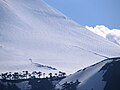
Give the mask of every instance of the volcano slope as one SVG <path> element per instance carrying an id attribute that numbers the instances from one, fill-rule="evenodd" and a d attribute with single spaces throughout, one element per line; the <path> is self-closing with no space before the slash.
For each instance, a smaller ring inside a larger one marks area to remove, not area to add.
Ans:
<path id="1" fill-rule="evenodd" d="M 37 70 L 45 70 L 46 72 L 51 69 L 46 69 L 41 67 L 37 67 L 38 65 L 51 67 L 70 73 L 74 72 L 79 69 L 87 66 L 97 62 L 105 58 L 119 56 L 120 54 L 120 47 L 117 45 L 97 35 L 83 27 L 78 24 L 57 10 L 53 8 L 47 4 L 42 0 L 0 0 L 0 72 L 13 71 L 17 71 L 26 70 L 30 71 Z M 30 60 L 32 60 L 32 64 L 31 62 Z"/>

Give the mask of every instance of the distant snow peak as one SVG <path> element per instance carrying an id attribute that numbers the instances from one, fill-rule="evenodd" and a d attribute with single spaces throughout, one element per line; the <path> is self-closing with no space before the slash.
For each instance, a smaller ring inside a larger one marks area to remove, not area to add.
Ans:
<path id="1" fill-rule="evenodd" d="M 97 34 L 98 35 L 99 35 L 105 38 L 114 43 L 118 45 L 120 45 L 120 30 L 116 29 L 110 29 L 103 25 L 97 25 L 94 27 L 85 26 L 87 29 Z"/>

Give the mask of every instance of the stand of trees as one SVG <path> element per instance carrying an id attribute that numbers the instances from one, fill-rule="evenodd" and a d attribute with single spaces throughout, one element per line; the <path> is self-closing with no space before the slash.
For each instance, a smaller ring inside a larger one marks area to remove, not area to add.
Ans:
<path id="1" fill-rule="evenodd" d="M 18 73 L 20 72 L 13 72 L 15 73 L 10 72 L 2 73 L 0 75 L 0 79 L 3 80 L 16 80 L 29 79 L 40 78 L 38 79 L 43 78 L 47 78 L 45 77 L 50 78 L 56 78 L 65 77 L 66 75 L 66 73 L 64 72 L 59 71 L 59 73 L 55 73 L 54 75 L 51 73 L 50 72 L 48 76 L 47 77 L 46 73 L 43 73 L 39 71 L 40 72 L 34 71 L 31 73 L 30 73 L 27 71 L 21 71 L 23 72 Z"/>
<path id="2" fill-rule="evenodd" d="M 77 90 L 77 87 L 80 82 L 77 80 L 74 82 L 67 83 L 66 81 L 62 86 L 62 89 L 60 90 Z M 58 90 L 59 90 L 59 89 L 58 88 Z"/>
<path id="3" fill-rule="evenodd" d="M 27 90 L 76 90 L 76 88 L 80 82 L 77 80 L 74 82 L 67 83 L 69 82 L 67 82 L 62 85 L 62 89 L 56 89 L 55 86 L 57 83 L 66 77 L 66 73 L 64 72 L 55 73 L 55 74 L 50 73 L 47 75 L 45 74 L 47 73 L 45 73 L 34 71 L 31 73 L 30 73 L 27 71 L 21 71 L 23 72 L 18 73 L 20 72 L 16 72 L 12 73 L 13 72 L 8 72 L 0 74 L 0 79 L 1 77 L 0 84 L 0 90 L 20 90 L 22 89 L 18 88 L 17 83 L 22 83 L 20 82 L 28 81 L 28 83 L 26 89 Z"/>
<path id="4" fill-rule="evenodd" d="M 22 90 L 18 88 L 15 84 L 11 83 L 12 84 L 7 83 L 7 85 L 5 85 L 0 82 L 0 90 Z"/>
<path id="5" fill-rule="evenodd" d="M 59 71 L 59 73 L 54 73 L 56 74 L 51 73 L 50 72 L 47 76 L 46 73 L 43 73 L 39 71 L 34 71 L 30 73 L 27 71 L 23 71 L 21 72 L 16 72 L 12 73 L 12 72 L 1 73 L 0 76 L 0 90 L 22 90 L 15 85 L 18 83 L 22 83 L 20 82 L 28 81 L 28 86 L 26 90 L 55 90 L 54 87 L 55 89 L 55 84 L 52 82 L 56 81 L 55 82 L 57 81 L 58 82 L 62 79 L 66 77 L 66 73 L 64 72 Z M 29 87 L 30 86 L 32 87 Z"/>

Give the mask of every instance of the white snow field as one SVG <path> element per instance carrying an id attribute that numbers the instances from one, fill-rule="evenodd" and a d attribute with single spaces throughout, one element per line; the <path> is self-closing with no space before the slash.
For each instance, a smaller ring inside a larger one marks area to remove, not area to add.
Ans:
<path id="1" fill-rule="evenodd" d="M 37 70 L 42 70 L 49 71 L 49 69 L 41 68 L 43 67 L 38 67 L 34 64 L 40 64 L 50 66 L 59 70 L 64 71 L 68 73 L 72 73 L 81 68 L 83 68 L 87 66 L 102 60 L 103 59 L 109 57 L 115 57 L 120 56 L 120 47 L 117 45 L 95 34 L 89 30 L 88 30 L 82 26 L 81 26 L 57 10 L 48 5 L 42 0 L 0 0 L 0 72 L 13 71 L 21 71 L 26 70 L 30 71 Z M 31 59 L 33 63 L 30 62 Z"/>
<path id="2" fill-rule="evenodd" d="M 110 41 L 116 44 L 120 45 L 120 30 L 118 29 L 110 29 L 106 27 L 103 25 L 97 25 L 96 27 L 92 27 L 86 26 L 87 29 L 103 37 L 104 38 L 105 38 Z"/>

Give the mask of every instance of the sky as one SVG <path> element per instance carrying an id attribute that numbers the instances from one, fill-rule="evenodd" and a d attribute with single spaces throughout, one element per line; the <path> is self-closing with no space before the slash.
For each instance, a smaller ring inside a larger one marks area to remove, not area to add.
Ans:
<path id="1" fill-rule="evenodd" d="M 60 11 L 70 18 L 72 19 L 81 25 L 86 26 L 86 25 L 89 26 L 93 26 L 93 27 L 97 25 L 103 25 L 111 29 L 120 29 L 120 0 L 45 0 L 47 3 Z"/>

